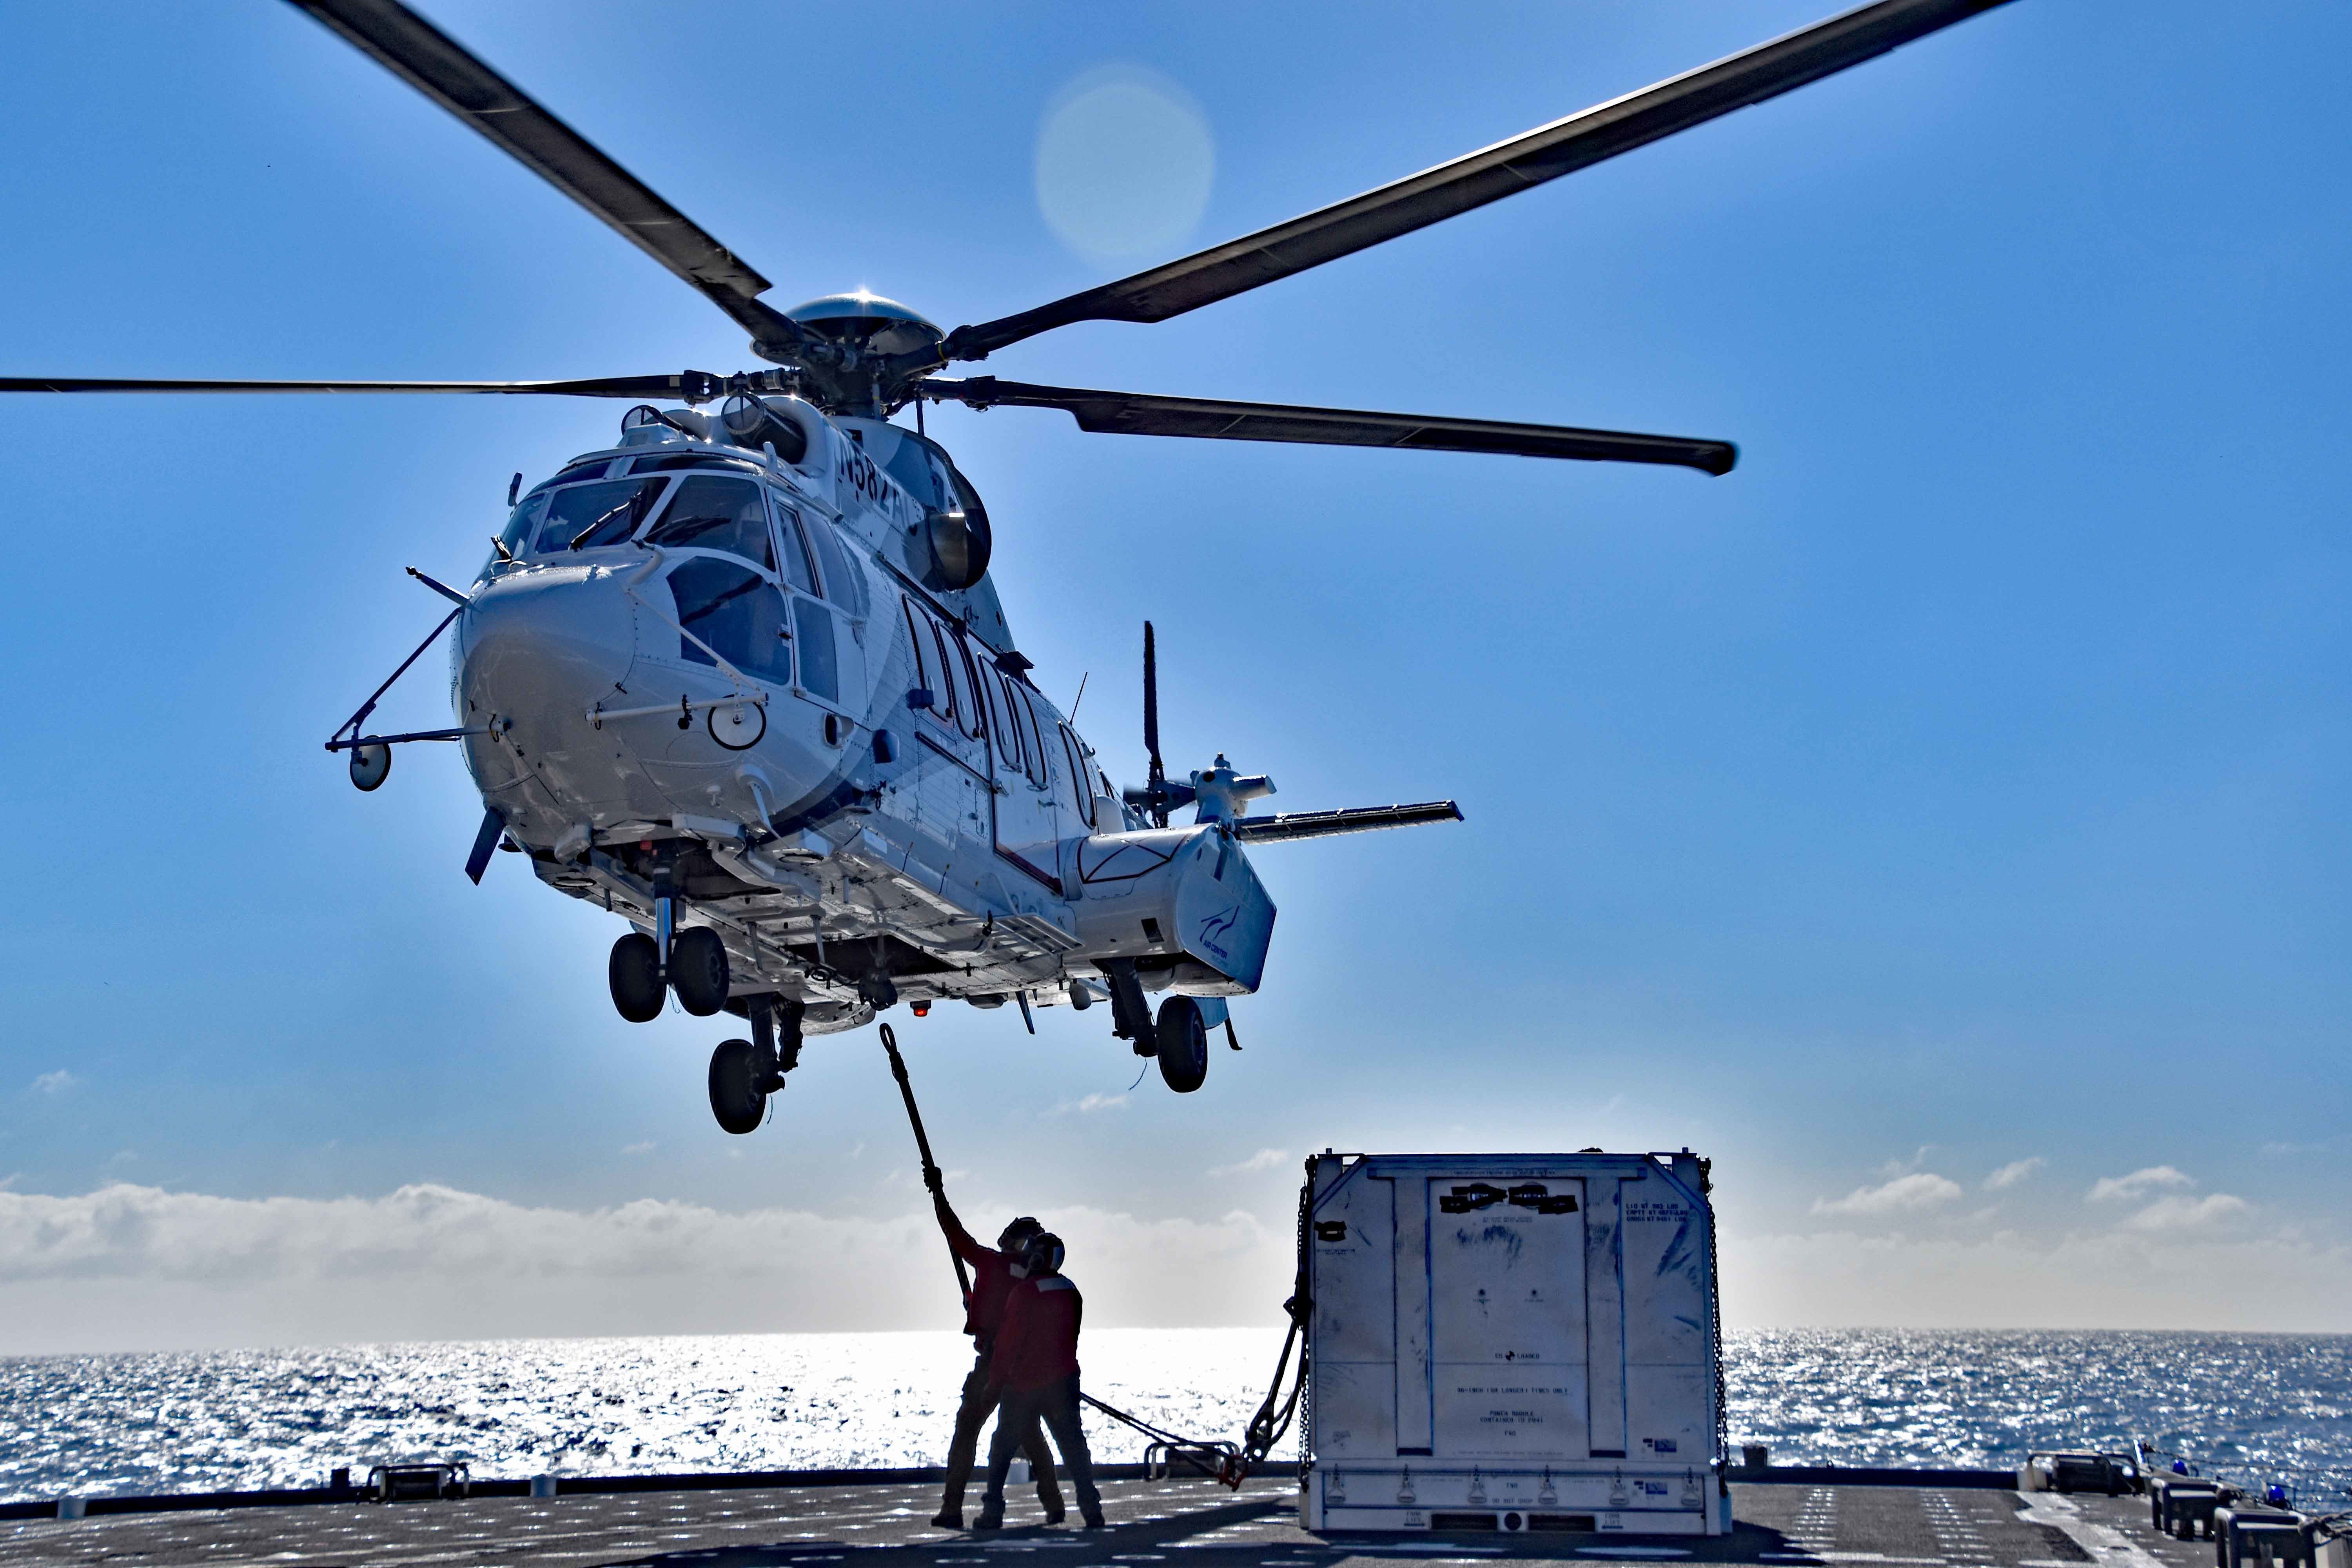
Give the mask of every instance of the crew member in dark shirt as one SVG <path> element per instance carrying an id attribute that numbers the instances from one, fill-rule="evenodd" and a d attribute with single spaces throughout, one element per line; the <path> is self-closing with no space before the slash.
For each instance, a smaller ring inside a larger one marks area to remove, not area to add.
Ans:
<path id="1" fill-rule="evenodd" d="M 1005 1503 L 1003 1489 L 1014 1452 L 1043 1419 L 1067 1469 L 1087 1529 L 1106 1527 L 1080 1417 L 1077 1346 L 1083 1310 L 1082 1298 L 1075 1284 L 1060 1273 L 1065 1250 L 1059 1238 L 1046 1232 L 1030 1239 L 1007 1300 L 991 1369 L 1001 1401 L 981 1513 L 973 1527 L 986 1531 L 1002 1527 Z"/>
<path id="2" fill-rule="evenodd" d="M 947 1474 L 942 1508 L 931 1523 L 941 1529 L 962 1530 L 962 1500 L 975 1462 L 980 1432 L 999 1404 L 992 1372 L 992 1350 L 1003 1322 L 1007 1297 L 1016 1281 L 1013 1271 L 1028 1241 L 1044 1230 L 1037 1219 L 1026 1216 L 1014 1219 L 1003 1230 L 994 1249 L 982 1245 L 966 1231 L 946 1200 L 936 1166 L 925 1173 L 933 1191 L 937 1218 L 954 1252 L 975 1268 L 963 1331 L 973 1337 L 977 1354 L 973 1370 L 964 1382 L 947 1459 Z M 1050 1453 L 1035 1415 L 1031 1415 L 1018 1443 L 1029 1459 L 1047 1523 L 1059 1522 L 1066 1514 Z"/>

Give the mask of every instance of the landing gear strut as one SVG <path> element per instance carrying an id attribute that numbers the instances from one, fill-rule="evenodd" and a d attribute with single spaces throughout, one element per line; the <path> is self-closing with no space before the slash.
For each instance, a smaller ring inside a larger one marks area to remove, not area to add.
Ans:
<path id="1" fill-rule="evenodd" d="M 1107 959 L 1098 964 L 1108 984 L 1113 1009 L 1115 1037 L 1130 1040 L 1135 1055 L 1147 1058 L 1156 1056 L 1158 1049 L 1151 1013 L 1145 999 L 1133 959 Z"/>
<path id="2" fill-rule="evenodd" d="M 660 1015 L 667 992 L 674 991 L 686 1012 L 696 1016 L 711 1016 L 724 1008 L 730 991 L 729 960 L 719 932 L 705 925 L 678 930 L 671 865 L 666 858 L 654 870 L 654 933 L 632 932 L 616 940 L 608 963 L 608 979 L 615 1008 L 625 1020 L 635 1023 L 650 1022 Z"/>

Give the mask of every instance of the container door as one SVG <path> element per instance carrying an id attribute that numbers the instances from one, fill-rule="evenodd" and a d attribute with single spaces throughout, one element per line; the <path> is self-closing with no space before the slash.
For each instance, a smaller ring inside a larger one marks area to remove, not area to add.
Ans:
<path id="1" fill-rule="evenodd" d="M 1581 1179 L 1427 1179 L 1433 1448 L 1442 1458 L 1582 1458 L 1588 1453 L 1585 1272 L 1586 1245 Z"/>
<path id="2" fill-rule="evenodd" d="M 1323 1459 L 1392 1459 L 1395 1454 L 1395 1181 L 1365 1175 L 1359 1170 L 1318 1201 L 1311 1216 L 1314 1392 L 1311 1408 L 1313 1452 Z"/>
<path id="3" fill-rule="evenodd" d="M 1654 1178 L 1620 1184 L 1620 1249 L 1628 1300 L 1624 1338 L 1625 1447 L 1630 1458 L 1680 1462 L 1704 1471 L 1714 1452 L 1714 1363 L 1709 1329 L 1713 1304 L 1708 1228 L 1712 1218 L 1682 1187 L 1661 1174 Z"/>

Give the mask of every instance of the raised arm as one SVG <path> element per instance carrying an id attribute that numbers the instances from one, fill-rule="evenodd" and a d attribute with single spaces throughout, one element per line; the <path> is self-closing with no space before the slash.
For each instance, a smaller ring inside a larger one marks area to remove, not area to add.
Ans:
<path id="1" fill-rule="evenodd" d="M 973 1238 L 962 1225 L 946 1198 L 942 1189 L 934 1188 L 934 1207 L 938 1222 L 953 1252 L 966 1262 L 977 1266 L 991 1257 L 994 1251 Z"/>

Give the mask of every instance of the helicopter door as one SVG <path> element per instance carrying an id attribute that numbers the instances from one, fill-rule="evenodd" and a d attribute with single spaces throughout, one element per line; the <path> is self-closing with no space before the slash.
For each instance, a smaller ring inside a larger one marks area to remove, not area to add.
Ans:
<path id="1" fill-rule="evenodd" d="M 819 591 L 831 605 L 840 702 L 853 705 L 853 717 L 865 718 L 869 689 L 865 684 L 864 631 L 867 615 L 867 586 L 860 565 L 845 548 L 832 524 L 823 519 L 803 514 L 798 520 L 819 568 Z"/>
<path id="2" fill-rule="evenodd" d="M 819 595 L 828 579 L 818 576 L 817 563 L 831 572 L 840 554 L 838 543 L 825 537 L 831 553 L 812 547 L 824 525 L 808 520 L 772 493 L 782 577 L 790 584 L 791 637 L 796 652 L 801 692 L 824 705 L 844 711 L 845 693 L 856 691 L 863 658 L 840 607 L 845 587 L 825 595 L 836 602 L 830 606 Z"/>
<path id="3" fill-rule="evenodd" d="M 996 753 L 995 842 L 998 853 L 1060 896 L 1064 890 L 1057 874 L 1060 811 L 1051 795 L 1051 763 L 1026 686 L 1006 675 L 991 661 L 983 664 L 981 675 L 991 710 L 991 731 Z"/>
<path id="4" fill-rule="evenodd" d="M 920 824 L 950 847 L 986 831 L 988 802 L 992 793 L 985 708 L 973 681 L 969 660 L 956 633 L 909 597 L 901 595 L 901 608 L 910 644 L 913 689 L 929 693 L 930 704 L 917 710 L 913 724 L 914 798 Z"/>

